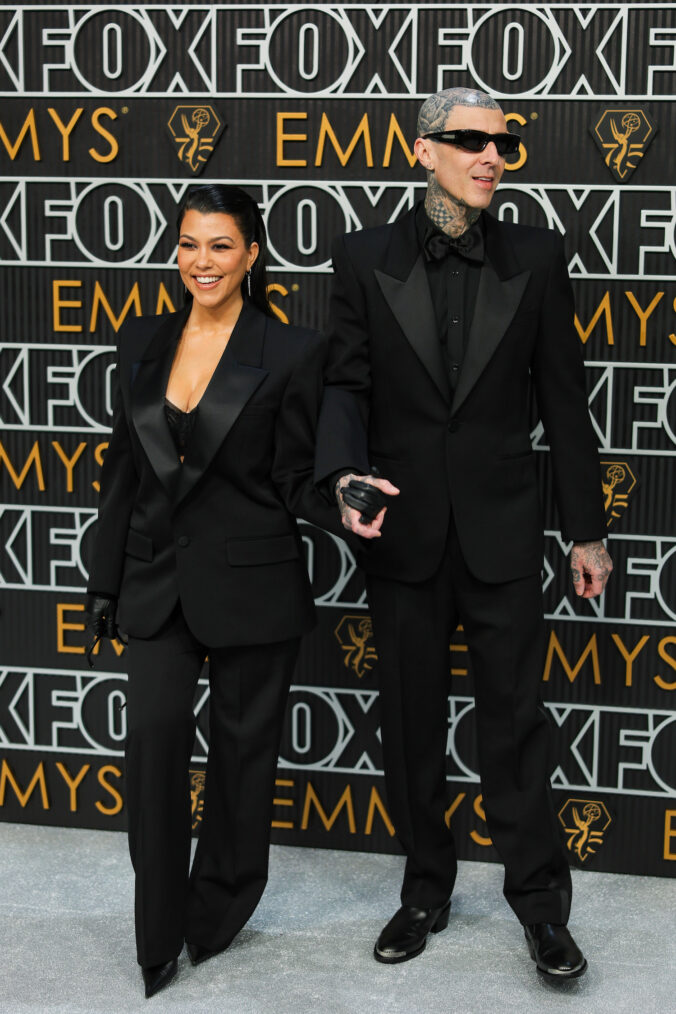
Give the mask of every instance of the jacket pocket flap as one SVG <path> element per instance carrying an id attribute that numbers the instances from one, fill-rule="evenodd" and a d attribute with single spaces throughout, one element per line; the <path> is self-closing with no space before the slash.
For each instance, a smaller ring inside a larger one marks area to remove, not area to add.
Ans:
<path id="1" fill-rule="evenodd" d="M 153 544 L 150 538 L 133 529 L 129 529 L 125 547 L 125 552 L 131 556 L 147 562 L 151 562 L 154 555 Z"/>
<path id="2" fill-rule="evenodd" d="M 276 563 L 299 558 L 299 552 L 296 538 L 291 534 L 286 535 L 263 538 L 235 539 L 228 540 L 226 547 L 227 558 L 230 565 L 235 566 L 258 565 Z"/>

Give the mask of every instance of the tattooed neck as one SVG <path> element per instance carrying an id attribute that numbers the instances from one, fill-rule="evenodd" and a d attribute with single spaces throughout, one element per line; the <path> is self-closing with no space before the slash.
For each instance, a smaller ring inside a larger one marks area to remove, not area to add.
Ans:
<path id="1" fill-rule="evenodd" d="M 425 201 L 425 209 L 429 217 L 439 229 L 452 237 L 457 237 L 467 230 L 478 218 L 480 214 L 480 209 L 471 208 L 463 203 L 441 188 L 431 172 L 428 176 L 428 186 Z"/>

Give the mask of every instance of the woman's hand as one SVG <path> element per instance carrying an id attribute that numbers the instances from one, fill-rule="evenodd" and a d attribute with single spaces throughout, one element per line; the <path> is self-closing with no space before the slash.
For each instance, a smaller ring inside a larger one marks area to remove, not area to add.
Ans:
<path id="1" fill-rule="evenodd" d="M 88 617 L 87 628 L 91 636 L 91 640 L 86 651 L 86 655 L 89 666 L 93 668 L 92 654 L 102 637 L 122 641 L 116 622 L 117 602 L 117 597 L 101 595 L 93 593 L 87 597 L 86 612 Z"/>

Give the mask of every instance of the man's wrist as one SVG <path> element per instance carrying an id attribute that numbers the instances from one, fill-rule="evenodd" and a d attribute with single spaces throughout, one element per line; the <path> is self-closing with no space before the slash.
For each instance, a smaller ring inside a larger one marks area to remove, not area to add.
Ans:
<path id="1" fill-rule="evenodd" d="M 331 488 L 334 497 L 339 504 L 341 503 L 340 491 L 341 487 L 341 482 L 345 477 L 349 477 L 355 474 L 354 470 L 348 469 L 342 469 L 332 474 L 331 479 Z"/>

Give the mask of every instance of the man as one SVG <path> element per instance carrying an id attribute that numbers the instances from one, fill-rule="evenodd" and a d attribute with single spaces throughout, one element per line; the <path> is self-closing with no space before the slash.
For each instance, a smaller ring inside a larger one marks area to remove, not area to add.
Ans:
<path id="1" fill-rule="evenodd" d="M 488 829 L 505 867 L 504 894 L 524 928 L 531 955 L 540 971 L 558 980 L 583 974 L 587 964 L 566 927 L 571 901 L 570 875 L 550 798 L 547 719 L 539 701 L 544 649 L 542 588 L 543 526 L 530 432 L 532 394 L 548 434 L 562 537 L 572 542 L 571 567 L 576 594 L 589 598 L 600 593 L 613 566 L 601 540 L 606 531 L 597 450 L 587 408 L 582 358 L 573 324 L 573 300 L 560 237 L 552 231 L 499 222 L 485 211 L 503 174 L 506 156 L 519 148 L 496 101 L 481 92 L 456 87 L 429 97 L 420 110 L 415 151 L 428 179 L 426 199 L 393 224 L 340 237 L 335 244 L 327 388 L 319 426 L 316 479 L 334 484 L 345 528 L 360 537 L 359 561 L 364 568 L 378 654 L 384 760 L 389 806 L 407 857 L 399 910 L 382 931 L 375 946 L 375 959 L 389 964 L 410 959 L 423 951 L 428 934 L 446 928 L 457 864 L 452 836 L 445 824 L 449 641 L 458 623 L 463 624 L 473 666 L 479 767 Z"/>

